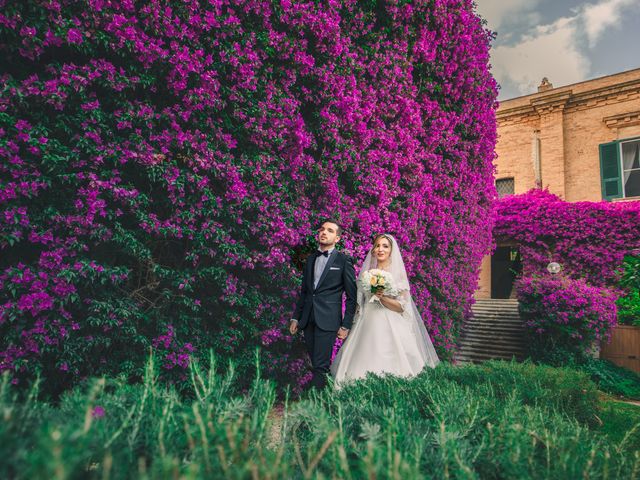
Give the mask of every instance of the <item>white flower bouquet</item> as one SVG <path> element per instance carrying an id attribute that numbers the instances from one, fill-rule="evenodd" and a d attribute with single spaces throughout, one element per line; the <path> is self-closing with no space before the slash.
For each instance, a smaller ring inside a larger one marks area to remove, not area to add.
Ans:
<path id="1" fill-rule="evenodd" d="M 361 281 L 362 286 L 365 291 L 368 289 L 374 294 L 379 291 L 382 290 L 386 296 L 395 297 L 398 293 L 394 285 L 392 276 L 389 272 L 378 269 L 372 269 L 362 273 Z M 378 297 L 374 295 L 368 302 L 380 301 Z"/>

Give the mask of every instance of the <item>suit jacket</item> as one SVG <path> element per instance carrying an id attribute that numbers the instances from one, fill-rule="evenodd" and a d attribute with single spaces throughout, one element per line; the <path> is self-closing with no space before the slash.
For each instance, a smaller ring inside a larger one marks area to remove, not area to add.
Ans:
<path id="1" fill-rule="evenodd" d="M 307 327 L 312 311 L 316 324 L 320 329 L 328 331 L 336 331 L 341 327 L 350 329 L 352 324 L 357 302 L 356 296 L 357 292 L 354 267 L 351 258 L 334 249 L 328 259 L 324 270 L 314 290 L 314 267 L 316 255 L 312 254 L 308 259 L 303 270 L 303 276 L 300 294 L 293 317 L 298 320 L 300 329 Z M 342 299 L 343 291 L 346 295 L 346 308 L 344 318 L 342 314 Z"/>

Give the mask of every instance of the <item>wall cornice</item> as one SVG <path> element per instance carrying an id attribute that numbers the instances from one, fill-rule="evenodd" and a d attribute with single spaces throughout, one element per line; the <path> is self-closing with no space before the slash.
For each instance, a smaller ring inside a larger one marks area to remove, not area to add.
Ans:
<path id="1" fill-rule="evenodd" d="M 618 128 L 631 126 L 640 124 L 640 111 L 631 112 L 607 117 L 604 117 L 603 120 L 607 127 L 612 128 Z"/>
<path id="2" fill-rule="evenodd" d="M 589 89 L 584 88 L 588 81 L 580 85 L 580 92 L 568 87 L 560 88 L 518 99 L 513 100 L 514 106 L 509 105 L 513 101 L 507 101 L 499 107 L 496 113 L 497 122 L 501 125 L 523 123 L 528 123 L 543 115 L 559 111 L 574 111 L 594 108 L 607 103 L 618 102 L 640 99 L 640 77 L 623 82 L 616 83 L 597 88 Z M 628 125 L 635 125 L 636 118 L 634 113 L 611 117 L 606 117 L 610 120 L 603 119 L 611 128 L 618 127 L 624 122 Z"/>

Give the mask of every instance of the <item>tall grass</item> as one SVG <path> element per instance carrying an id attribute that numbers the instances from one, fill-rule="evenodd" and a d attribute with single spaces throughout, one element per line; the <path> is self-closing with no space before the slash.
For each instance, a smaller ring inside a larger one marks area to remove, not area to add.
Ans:
<path id="1" fill-rule="evenodd" d="M 172 388 L 158 384 L 155 360 L 151 357 L 147 365 L 143 384 L 129 385 L 112 380 L 98 379 L 65 395 L 56 407 L 37 401 L 38 387 L 37 382 L 25 400 L 19 400 L 12 394 L 5 375 L 0 392 L 0 410 L 4 419 L 0 428 L 0 478 L 92 478 L 109 479 L 132 478 L 246 478 L 251 476 L 281 478 L 291 473 L 291 464 L 284 461 L 284 445 L 274 449 L 267 449 L 268 417 L 276 398 L 274 385 L 257 377 L 249 391 L 243 394 L 236 390 L 237 379 L 232 363 L 223 374 L 212 356 L 207 370 L 195 363 L 190 366 L 193 399 L 181 398 Z"/>
<path id="2" fill-rule="evenodd" d="M 628 426 L 629 434 L 620 431 L 625 417 L 617 417 L 616 436 L 602 433 L 597 391 L 587 376 L 573 370 L 494 361 L 480 366 L 454 367 L 445 363 L 409 381 L 391 377 L 373 377 L 336 391 L 330 388 L 297 401 L 276 405 L 275 386 L 257 375 L 249 390 L 242 392 L 232 364 L 220 366 L 212 356 L 206 369 L 194 362 L 190 368 L 191 389 L 186 396 L 158 382 L 154 357 L 149 359 L 143 384 L 133 386 L 114 379 L 96 379 L 62 397 L 56 406 L 39 400 L 37 382 L 26 396 L 17 397 L 5 375 L 0 391 L 0 474 L 1 478 L 108 479 L 143 478 L 391 478 L 638 478 L 640 466 L 640 452 L 635 451 L 638 427 Z"/>
<path id="3" fill-rule="evenodd" d="M 351 476 L 401 478 L 637 478 L 640 465 L 640 452 L 630 451 L 625 438 L 615 443 L 599 432 L 598 392 L 586 375 L 572 370 L 504 362 L 490 362 L 480 366 L 454 367 L 446 364 L 424 372 L 416 379 L 410 382 L 395 378 L 373 378 L 336 392 L 330 392 L 310 399 L 313 409 L 303 402 L 294 406 L 292 416 L 299 418 L 292 429 L 305 431 L 305 435 L 315 438 L 327 437 L 332 431 L 324 425 L 339 425 L 338 436 L 346 451 L 354 453 L 349 466 Z M 327 476 L 346 476 L 336 448 L 333 459 L 329 457 L 317 467 Z M 334 420 L 315 423 L 314 417 L 322 413 Z M 311 418 L 298 410 L 313 411 Z"/>

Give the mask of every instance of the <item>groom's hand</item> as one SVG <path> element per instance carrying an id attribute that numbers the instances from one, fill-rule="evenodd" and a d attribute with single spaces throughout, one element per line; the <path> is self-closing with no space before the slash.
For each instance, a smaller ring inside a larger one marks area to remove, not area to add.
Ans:
<path id="1" fill-rule="evenodd" d="M 297 333 L 298 329 L 298 324 L 297 320 L 293 320 L 293 318 L 290 322 L 290 326 L 289 329 L 291 334 L 293 335 Z"/>
<path id="2" fill-rule="evenodd" d="M 343 328 L 345 327 L 340 327 L 339 331 L 338 329 L 337 337 L 342 340 L 346 339 L 349 333 L 349 329 Z"/>

